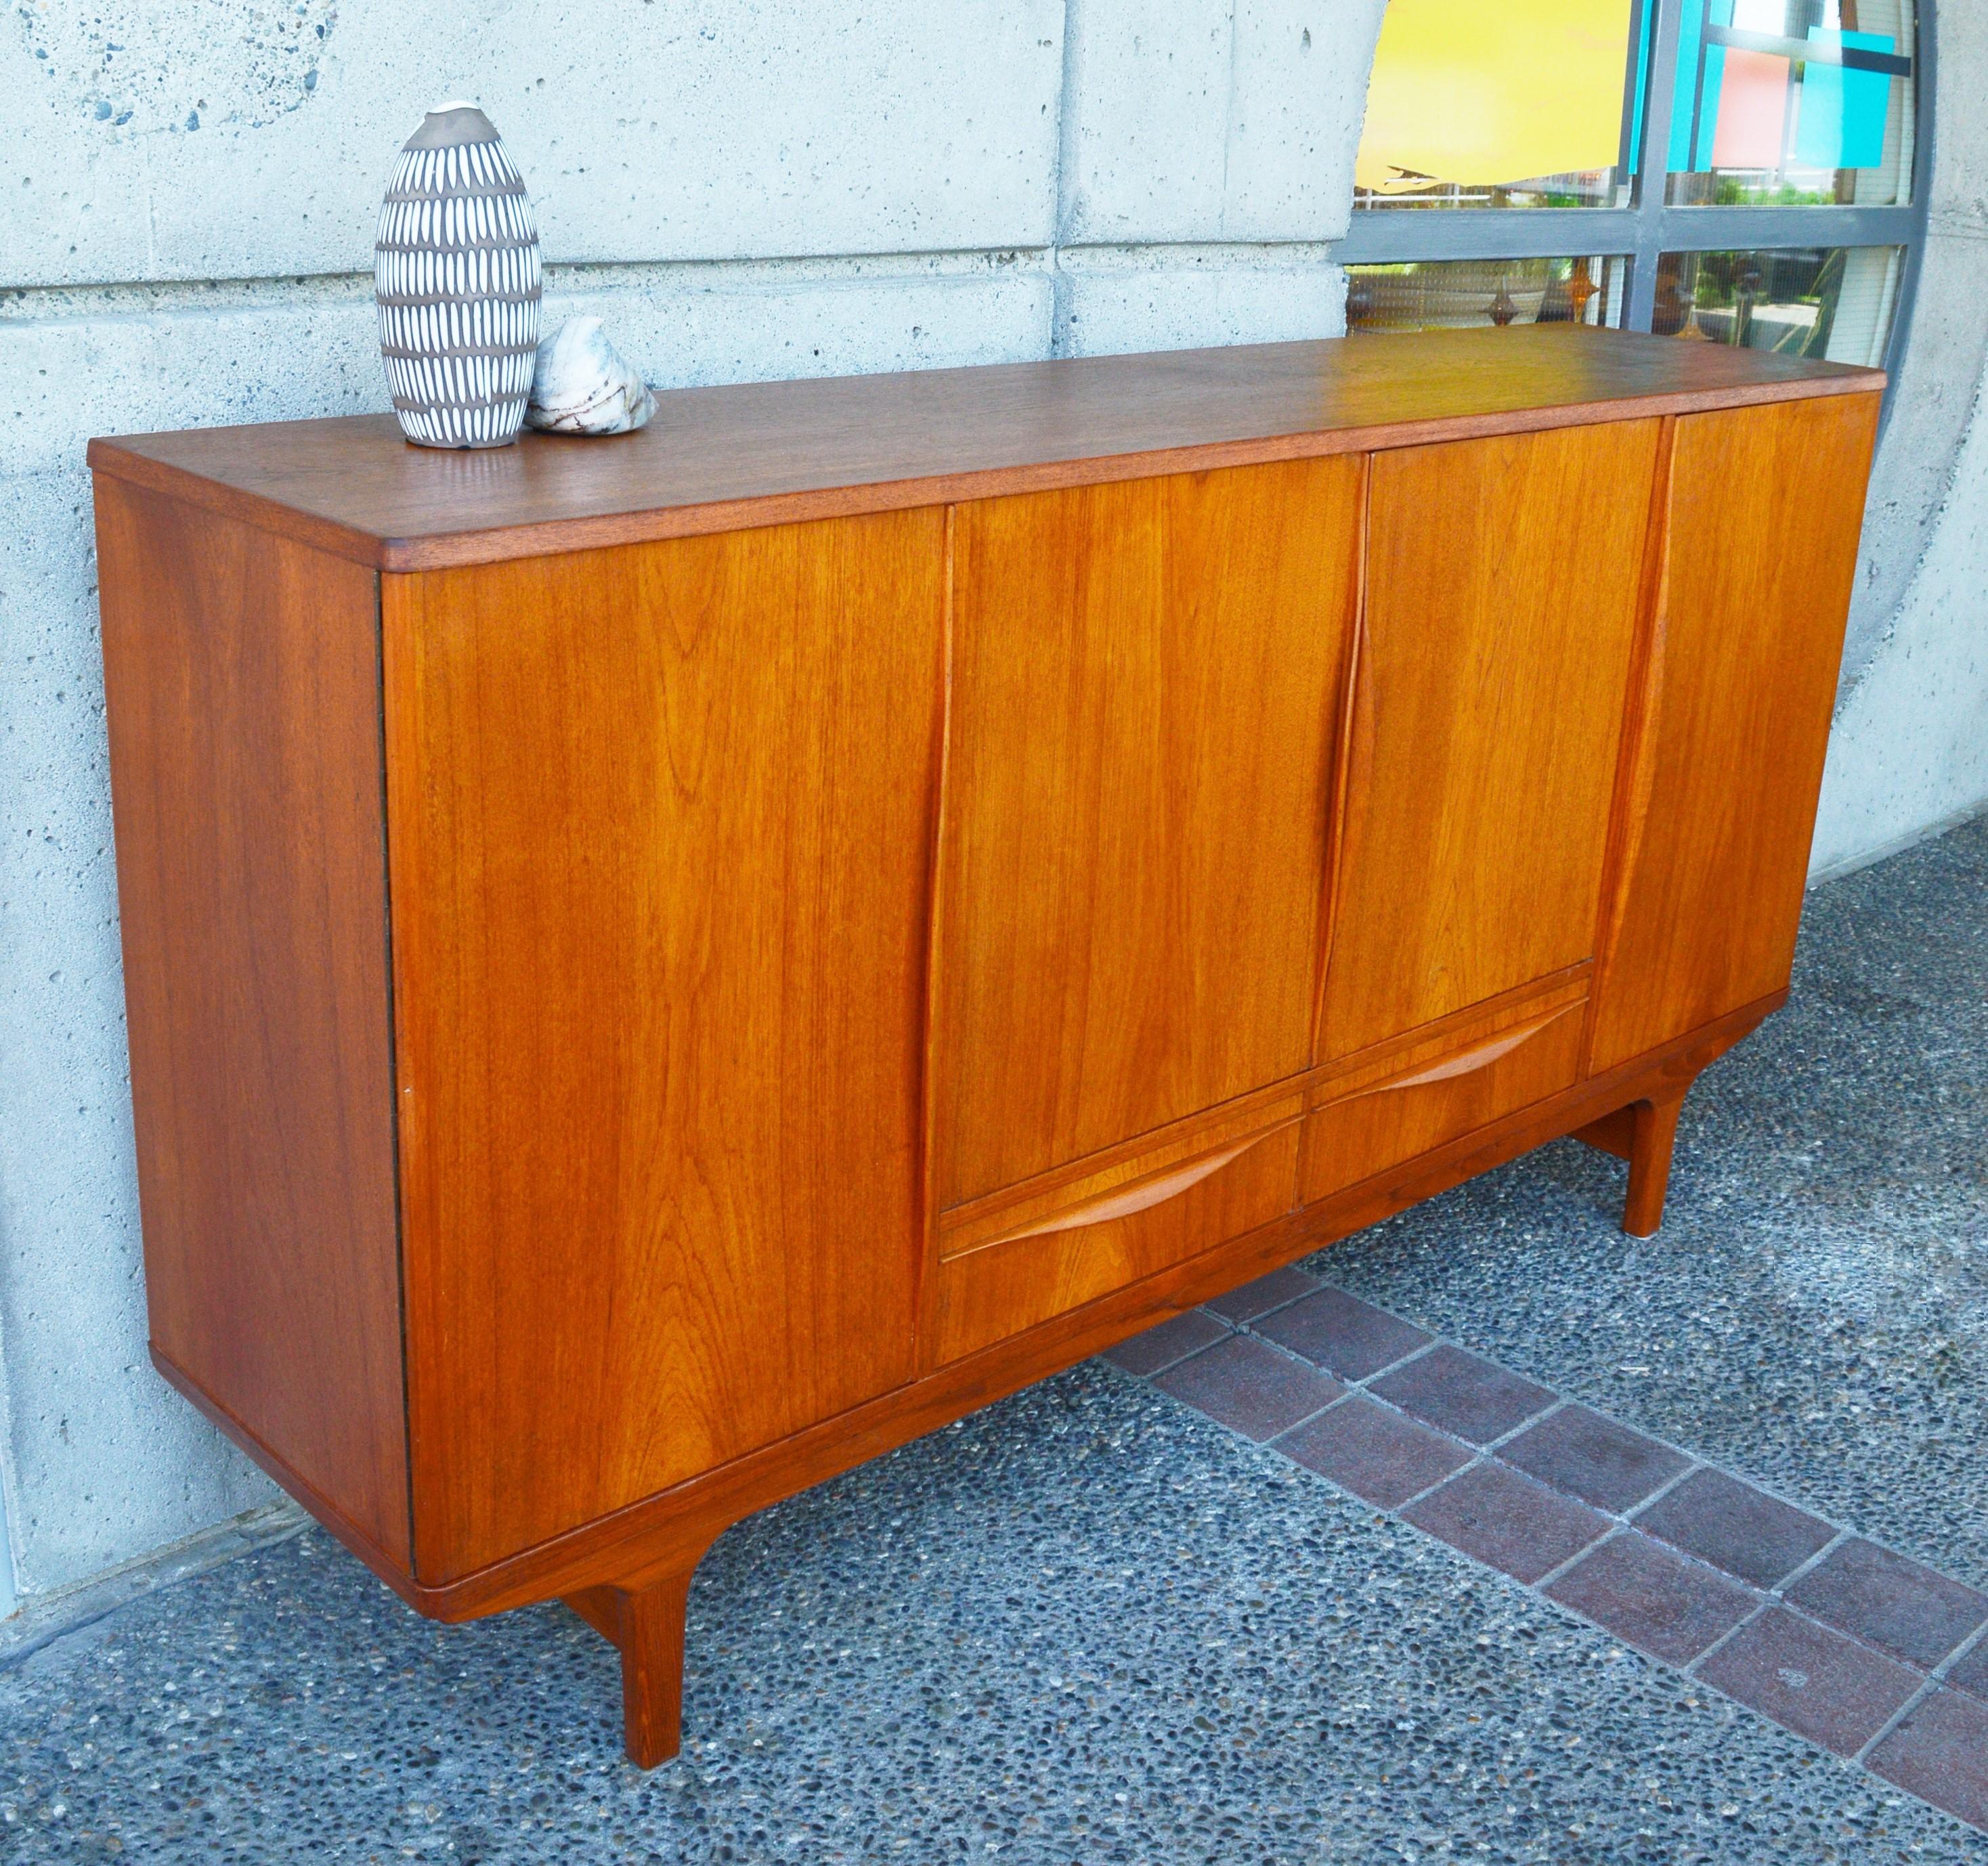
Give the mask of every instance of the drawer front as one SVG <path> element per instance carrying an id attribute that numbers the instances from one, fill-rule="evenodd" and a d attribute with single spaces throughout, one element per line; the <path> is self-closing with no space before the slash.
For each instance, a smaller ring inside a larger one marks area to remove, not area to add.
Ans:
<path id="1" fill-rule="evenodd" d="M 940 1232 L 931 1357 L 941 1364 L 1099 1298 L 1287 1213 L 1294 1204 L 1303 1098 L 1293 1094 L 1241 1114 L 1195 1125 L 1194 1131 L 1143 1151 L 1129 1153 L 1093 1172 L 999 1201 L 986 1200 L 948 1218 Z"/>
<path id="2" fill-rule="evenodd" d="M 1543 1007 L 1537 1002 L 1457 1035 L 1408 1048 L 1380 1065 L 1342 1077 L 1315 1092 L 1304 1137 L 1302 1185 L 1306 1203 L 1335 1193 L 1571 1086 L 1578 1073 L 1584 997 Z"/>

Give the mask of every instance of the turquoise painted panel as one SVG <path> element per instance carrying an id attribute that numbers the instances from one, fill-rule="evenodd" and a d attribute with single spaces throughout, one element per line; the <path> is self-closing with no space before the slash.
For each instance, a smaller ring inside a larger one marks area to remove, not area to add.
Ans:
<path id="1" fill-rule="evenodd" d="M 1682 10 L 1668 163 L 1670 172 L 1709 171 L 1724 69 L 1725 49 L 1704 43 L 1704 27 L 1708 24 L 1730 27 L 1733 15 L 1733 0 L 1685 0 Z"/>
<path id="2" fill-rule="evenodd" d="M 1875 167 L 1882 165 L 1892 78 L 1885 73 L 1846 69 L 1840 66 L 1807 61 L 1800 87 L 1795 151 L 1796 161 L 1804 166 L 1824 169 Z M 1817 44 L 1889 53 L 1895 49 L 1891 35 L 1861 32 L 1841 32 L 1813 27 L 1808 36 Z"/>

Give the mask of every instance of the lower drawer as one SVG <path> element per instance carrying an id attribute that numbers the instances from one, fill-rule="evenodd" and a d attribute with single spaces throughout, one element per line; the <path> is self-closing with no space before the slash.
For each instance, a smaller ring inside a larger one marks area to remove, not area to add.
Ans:
<path id="1" fill-rule="evenodd" d="M 1296 1093 L 1240 1114 L 1212 1117 L 1145 1151 L 1124 1150 L 1107 1165 L 1082 1176 L 975 1203 L 942 1218 L 931 1317 L 932 1359 L 941 1364 L 1093 1300 L 1286 1214 L 1295 1203 L 1303 1097 Z"/>
<path id="2" fill-rule="evenodd" d="M 1537 1002 L 1424 1044 L 1408 1046 L 1388 1060 L 1315 1088 L 1305 1127 L 1300 1186 L 1305 1203 L 1323 1198 L 1571 1086 L 1578 1073 L 1584 996 L 1542 1007 Z"/>

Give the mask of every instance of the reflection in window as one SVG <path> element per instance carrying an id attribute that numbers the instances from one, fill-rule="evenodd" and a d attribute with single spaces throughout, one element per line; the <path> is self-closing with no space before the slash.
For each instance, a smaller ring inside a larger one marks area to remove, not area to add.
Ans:
<path id="1" fill-rule="evenodd" d="M 1363 207 L 1599 206 L 1619 205 L 1628 198 L 1625 96 L 1632 19 L 1640 10 L 1625 0 L 1388 0 L 1376 52 L 1356 168 L 1356 205 Z"/>
<path id="2" fill-rule="evenodd" d="M 1915 12 L 1911 0 L 1682 0 L 1678 59 L 1668 148 L 1669 200 L 1679 205 L 1891 205 L 1909 198 L 1914 126 Z"/>
<path id="3" fill-rule="evenodd" d="M 1652 329 L 1657 333 L 1835 361 L 1875 366 L 1882 362 L 1897 289 L 1901 253 L 1897 248 L 1814 248 L 1763 252 L 1712 252 L 1665 254 L 1660 261 Z"/>
<path id="4" fill-rule="evenodd" d="M 1602 324 L 1619 321 L 1624 265 L 1618 257 L 1591 256 L 1575 258 L 1448 261 L 1347 267 L 1347 326 L 1349 332 L 1406 333 L 1435 329 L 1562 322 Z"/>
<path id="5" fill-rule="evenodd" d="M 1930 153 L 1919 115 L 1930 106 L 1916 0 L 1388 0 L 1374 59 L 1347 242 L 1348 330 L 1381 332 L 1567 319 L 1882 367 L 1912 298 L 1926 211 L 1915 176 Z M 1600 258 L 1547 257 L 1575 245 L 1601 251 Z M 1580 208 L 1576 216 L 1500 211 L 1507 208 Z"/>

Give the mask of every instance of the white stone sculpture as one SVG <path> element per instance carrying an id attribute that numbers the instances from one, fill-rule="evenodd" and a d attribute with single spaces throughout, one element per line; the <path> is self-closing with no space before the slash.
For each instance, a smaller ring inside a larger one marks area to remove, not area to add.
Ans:
<path id="1" fill-rule="evenodd" d="M 526 421 L 534 428 L 563 434 L 606 435 L 632 431 L 644 426 L 655 412 L 655 397 L 641 376 L 622 359 L 607 336 L 600 318 L 588 316 L 569 319 L 539 343 Z"/>

